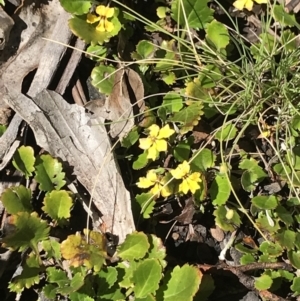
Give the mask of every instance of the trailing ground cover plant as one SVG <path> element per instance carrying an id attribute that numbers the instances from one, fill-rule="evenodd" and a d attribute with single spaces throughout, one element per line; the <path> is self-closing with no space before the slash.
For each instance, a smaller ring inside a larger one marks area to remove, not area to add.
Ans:
<path id="1" fill-rule="evenodd" d="M 5 190 L 1 198 L 9 216 L 7 223 L 11 229 L 2 240 L 4 246 L 23 253 L 22 272 L 13 278 L 9 285 L 9 291 L 19 293 L 43 282 L 45 283 L 37 290 L 52 301 L 61 296 L 67 297 L 71 300 L 129 300 L 134 296 L 136 300 L 154 300 L 155 296 L 160 299 L 169 300 L 179 299 L 191 300 L 199 288 L 202 276 L 201 272 L 195 267 L 188 265 L 178 266 L 164 274 L 167 264 L 165 260 L 166 252 L 161 240 L 153 235 L 147 235 L 141 232 L 135 232 L 127 236 L 125 242 L 118 246 L 116 254 L 112 257 L 107 254 L 108 241 L 104 234 L 86 229 L 81 233 L 77 232 L 68 236 L 60 241 L 50 234 L 64 229 L 69 223 L 75 199 L 74 195 L 69 191 L 62 189 L 65 185 L 65 174 L 59 161 L 48 155 L 42 155 L 35 158 L 32 147 L 22 147 L 18 149 L 14 157 L 13 165 L 28 179 L 33 176 L 38 183 L 40 191 L 44 192 L 43 205 L 40 209 L 34 204 L 30 189 L 24 186 L 12 187 Z M 176 284 L 181 283 L 180 287 Z"/>
<path id="2" fill-rule="evenodd" d="M 240 263 L 288 261 L 297 269 L 299 265 L 298 232 L 297 228 L 299 199 L 297 191 L 299 180 L 298 152 L 299 136 L 299 89 L 297 36 L 295 32 L 300 28 L 293 13 L 287 13 L 283 6 L 262 1 L 233 1 L 232 7 L 223 8 L 224 3 L 195 0 L 191 1 L 161 1 L 155 5 L 149 5 L 149 14 L 139 13 L 139 5 L 132 3 L 132 8 L 118 1 L 111 1 L 108 6 L 115 9 L 112 21 L 115 30 L 106 31 L 85 21 L 92 6 L 88 1 L 80 2 L 80 7 L 69 9 L 69 1 L 64 0 L 61 4 L 74 15 L 70 21 L 70 28 L 90 45 L 87 50 L 99 64 L 92 72 L 93 83 L 101 92 L 109 93 L 113 80 L 113 67 L 110 60 L 118 57 L 139 73 L 143 80 L 147 96 L 145 100 L 148 109 L 144 116 L 146 122 L 135 128 L 121 141 L 125 155 L 132 161 L 132 169 L 139 172 L 139 176 L 133 178 L 133 182 L 141 189 L 135 196 L 144 219 L 151 218 L 157 202 L 175 196 L 182 201 L 191 195 L 198 210 L 205 212 L 206 206 L 213 205 L 215 222 L 222 230 L 232 232 L 240 227 L 246 218 L 258 234 L 255 239 L 263 243 L 257 248 L 246 248 L 242 242 L 234 241 L 235 248 L 244 253 Z M 258 290 L 271 289 L 275 281 L 290 282 L 292 292 L 297 295 L 299 291 L 297 287 L 298 277 L 281 270 L 277 272 L 264 269 L 255 283 Z M 248 16 L 253 17 L 260 32 L 251 40 L 241 32 L 239 22 Z M 216 17 L 215 9 L 223 10 L 229 24 L 225 25 Z M 78 29 L 77 23 L 87 22 L 88 33 Z M 253 7 L 265 17 L 260 20 L 252 11 Z M 237 15 L 235 20 L 229 12 L 234 8 Z M 141 31 L 141 39 L 136 38 Z"/>
<path id="3" fill-rule="evenodd" d="M 198 212 L 212 215 L 216 225 L 226 232 L 232 232 L 243 227 L 253 233 L 253 242 L 250 246 L 245 239 L 235 238 L 232 245 L 241 253 L 240 264 L 264 263 L 265 267 L 252 274 L 255 279 L 255 290 L 276 292 L 281 285 L 288 284 L 289 294 L 298 295 L 300 291 L 297 270 L 300 266 L 299 233 L 299 201 L 298 192 L 300 180 L 299 121 L 299 53 L 296 33 L 299 26 L 293 13 L 287 13 L 282 6 L 259 1 L 233 1 L 232 6 L 224 8 L 222 3 L 199 0 L 185 1 L 180 0 L 151 2 L 146 15 L 142 14 L 138 2 L 129 7 L 118 1 L 100 2 L 95 5 L 90 1 L 61 0 L 61 4 L 72 16 L 69 22 L 71 30 L 88 44 L 87 53 L 97 64 L 91 75 L 93 83 L 102 93 L 111 94 L 115 74 L 121 61 L 140 75 L 146 91 L 144 119 L 121 141 L 122 149 L 117 150 L 128 159 L 132 169 L 133 192 L 140 209 L 141 219 L 154 219 L 153 213 L 158 203 L 175 197 L 181 202 L 191 197 Z M 19 234 L 7 237 L 6 245 L 21 251 L 29 246 L 32 251 L 24 263 L 23 275 L 29 271 L 30 277 L 16 278 L 10 289 L 17 292 L 38 282 L 38 273 L 47 273 L 47 285 L 44 289 L 45 294 L 53 299 L 57 293 L 78 301 L 81 293 L 88 300 L 99 297 L 108 300 L 129 299 L 132 295 L 137 300 L 174 299 L 175 294 L 179 300 L 192 300 L 198 288 L 202 275 L 196 268 L 186 265 L 174 268 L 173 272 L 164 274 L 165 263 L 165 250 L 160 240 L 153 236 L 140 232 L 132 234 L 118 249 L 119 263 L 111 264 L 105 249 L 105 238 L 98 233 L 88 231 L 70 236 L 60 243 L 48 239 L 50 225 L 32 210 L 30 191 L 24 187 L 10 189 L 4 193 L 4 200 L 16 199 L 20 203 L 15 209 L 6 204 Z M 27 147 L 16 154 L 15 166 L 27 177 L 35 176 L 46 196 L 42 210 L 52 221 L 51 227 L 64 227 L 69 219 L 74 197 L 67 191 L 61 190 L 65 183 L 59 162 L 47 156 L 35 159 Z M 240 23 L 247 16 L 255 17 L 260 23 L 260 33 L 251 40 L 241 32 Z M 288 261 L 295 270 L 273 269 L 268 264 Z M 42 242 L 44 257 L 56 260 L 49 268 L 44 266 L 38 242 Z M 57 213 L 51 211 L 50 201 L 67 200 Z M 24 225 L 32 225 L 33 233 L 25 242 L 19 239 L 27 229 Z M 178 280 L 186 280 L 184 294 L 176 291 Z M 222 9 L 227 22 L 222 23 L 215 12 Z M 62 259 L 68 260 L 70 267 L 66 270 L 60 267 Z M 48 181 L 40 180 L 49 166 L 56 172 L 46 172 Z M 263 14 L 261 20 L 251 11 L 254 7 Z M 238 17 L 234 19 L 229 12 L 233 8 Z M 214 208 L 209 214 L 206 209 L 210 206 Z M 93 242 L 85 243 L 88 235 Z M 26 156 L 30 159 L 19 159 Z"/>

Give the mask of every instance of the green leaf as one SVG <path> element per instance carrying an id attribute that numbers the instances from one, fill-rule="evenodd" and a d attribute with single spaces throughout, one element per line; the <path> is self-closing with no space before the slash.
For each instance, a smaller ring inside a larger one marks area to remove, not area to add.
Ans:
<path id="1" fill-rule="evenodd" d="M 192 130 L 199 122 L 203 113 L 202 109 L 203 107 L 202 103 L 197 101 L 186 107 L 180 111 L 174 114 L 173 117 L 169 118 L 169 121 L 173 122 L 177 122 L 181 124 L 180 133 L 184 134 Z"/>
<path id="2" fill-rule="evenodd" d="M 4 134 L 7 128 L 7 126 L 3 125 L 0 124 L 0 137 Z"/>
<path id="3" fill-rule="evenodd" d="M 183 105 L 183 101 L 182 97 L 178 94 L 173 92 L 169 92 L 164 96 L 162 106 L 166 109 L 167 113 L 173 113 L 178 112 L 182 109 Z"/>
<path id="4" fill-rule="evenodd" d="M 192 301 L 194 296 L 198 290 L 202 278 L 202 274 L 198 268 L 186 264 L 182 267 L 176 266 L 171 273 L 171 278 L 167 285 L 167 289 L 163 293 L 164 296 L 163 301 L 181 301 L 183 300 L 188 301 Z"/>
<path id="5" fill-rule="evenodd" d="M 215 163 L 216 157 L 210 149 L 204 148 L 195 155 L 192 160 L 191 165 L 192 170 L 197 171 L 204 172 L 209 168 L 210 168 L 214 167 Z"/>
<path id="6" fill-rule="evenodd" d="M 300 251 L 296 251 L 290 250 L 289 252 L 288 250 L 287 256 L 288 254 L 288 258 L 290 262 L 295 268 L 300 269 Z"/>
<path id="7" fill-rule="evenodd" d="M 51 191 L 44 199 L 42 210 L 54 220 L 61 226 L 65 225 L 67 223 L 67 219 L 69 219 L 71 215 L 70 213 L 73 205 L 73 200 L 71 196 L 71 193 L 64 190 L 59 190 L 61 191 Z"/>
<path id="8" fill-rule="evenodd" d="M 97 276 L 106 283 L 108 288 L 110 288 L 114 285 L 117 280 L 118 273 L 115 267 L 103 267 L 97 274 Z M 99 286 L 102 288 L 104 285 Z"/>
<path id="9" fill-rule="evenodd" d="M 277 257 L 281 255 L 283 251 L 283 249 L 281 245 L 280 244 L 267 241 L 265 241 L 260 244 L 259 248 L 261 252 L 268 255 L 268 256 Z"/>
<path id="10" fill-rule="evenodd" d="M 107 51 L 109 50 L 105 47 L 100 45 L 90 45 L 87 49 L 86 51 L 90 54 L 92 55 L 89 55 L 89 58 L 96 61 L 100 61 L 107 56 Z"/>
<path id="11" fill-rule="evenodd" d="M 240 264 L 243 265 L 250 264 L 256 262 L 256 258 L 251 254 L 244 254 L 240 259 Z"/>
<path id="12" fill-rule="evenodd" d="M 39 264 L 39 261 L 37 257 L 34 253 L 31 253 L 22 267 L 23 268 L 21 274 L 13 278 L 8 287 L 12 292 L 21 293 L 25 287 L 26 288 L 28 289 L 34 285 L 39 283 L 40 281 L 39 273 L 41 272 L 41 268 Z"/>
<path id="13" fill-rule="evenodd" d="M 284 207 L 280 205 L 275 210 L 280 220 L 286 224 L 287 225 L 292 225 L 294 221 L 292 213 L 290 212 Z"/>
<path id="14" fill-rule="evenodd" d="M 280 5 L 274 5 L 273 10 L 275 20 L 279 22 L 281 25 L 288 26 L 294 26 L 300 29 L 300 25 L 297 22 L 294 14 L 290 14 L 286 12 L 285 13 L 284 6 Z"/>
<path id="15" fill-rule="evenodd" d="M 201 29 L 205 28 L 207 23 L 211 22 L 213 19 L 213 10 L 209 8 L 208 4 L 209 0 L 187 0 L 183 1 L 179 0 L 174 0 L 176 1 L 172 1 L 171 12 L 171 17 L 180 25 L 186 28 L 188 24 L 189 28 Z"/>
<path id="16" fill-rule="evenodd" d="M 143 193 L 135 196 L 137 197 L 135 199 L 138 204 L 139 204 L 140 208 L 140 212 L 143 214 L 143 218 L 147 219 L 150 218 L 152 213 L 154 209 L 155 203 L 156 205 L 155 199 L 154 199 L 152 194 L 150 193 Z"/>
<path id="17" fill-rule="evenodd" d="M 132 168 L 135 170 L 139 170 L 143 168 L 148 164 L 149 160 L 147 157 L 147 153 L 145 152 L 141 154 L 140 154 L 136 160 L 136 161 L 133 162 Z"/>
<path id="18" fill-rule="evenodd" d="M 222 230 L 227 231 L 234 231 L 236 226 L 239 226 L 241 223 L 240 217 L 236 211 L 232 209 L 228 210 L 225 206 L 218 206 L 216 210 L 212 213 L 215 217 L 215 221 L 216 223 Z M 228 212 L 230 213 L 228 216 Z"/>
<path id="19" fill-rule="evenodd" d="M 84 275 L 83 275 L 80 273 L 76 273 L 69 282 L 69 284 L 62 287 L 59 287 L 57 290 L 58 293 L 67 296 L 65 295 L 69 295 L 72 292 L 79 290 L 84 284 Z"/>
<path id="20" fill-rule="evenodd" d="M 100 93 L 106 94 L 110 94 L 112 91 L 113 86 L 114 82 L 114 78 L 116 69 L 114 67 L 102 65 L 101 65 L 94 67 L 91 74 L 92 81 L 92 85 L 98 89 Z"/>
<path id="21" fill-rule="evenodd" d="M 60 244 L 60 243 L 55 240 L 50 238 L 49 240 L 44 240 L 42 243 L 43 248 L 46 253 L 47 260 L 53 258 L 57 260 L 59 260 L 61 259 Z"/>
<path id="22" fill-rule="evenodd" d="M 159 285 L 162 275 L 162 268 L 159 263 L 156 259 L 146 259 L 139 263 L 137 268 L 133 273 L 133 284 L 134 282 L 133 290 L 137 298 L 145 298 L 149 294 L 154 293 L 158 289 Z"/>
<path id="23" fill-rule="evenodd" d="M 255 283 L 254 284 L 256 289 L 261 290 L 266 290 L 270 288 L 273 282 L 272 278 L 269 276 L 264 274 L 264 275 L 261 276 L 255 279 Z"/>
<path id="24" fill-rule="evenodd" d="M 63 8 L 68 12 L 72 14 L 79 15 L 85 14 L 88 13 L 91 7 L 91 1 L 87 0 L 60 0 L 60 2 Z"/>
<path id="25" fill-rule="evenodd" d="M 168 85 L 172 85 L 176 83 L 177 78 L 175 73 L 173 72 L 166 72 L 161 75 L 161 79 Z"/>
<path id="26" fill-rule="evenodd" d="M 226 47 L 229 43 L 229 34 L 227 29 L 224 24 L 221 23 L 215 20 L 212 21 L 212 22 L 207 25 L 206 32 L 206 38 L 210 41 L 215 45 L 217 50 L 220 51 L 221 49 L 225 49 Z"/>
<path id="27" fill-rule="evenodd" d="M 190 155 L 190 146 L 188 142 L 184 141 L 177 144 L 173 150 L 174 157 L 175 157 L 178 162 L 182 162 L 189 159 Z"/>
<path id="28" fill-rule="evenodd" d="M 140 136 L 138 131 L 137 128 L 138 127 L 135 127 L 122 139 L 121 143 L 122 147 L 128 148 L 135 144 L 138 140 Z"/>
<path id="29" fill-rule="evenodd" d="M 135 232 L 127 235 L 125 240 L 117 249 L 117 256 L 123 259 L 124 260 L 136 260 L 141 258 L 144 257 L 148 250 L 150 245 L 149 244 L 148 239 L 145 233 L 141 232 Z"/>
<path id="30" fill-rule="evenodd" d="M 213 205 L 222 205 L 226 203 L 231 193 L 231 189 L 227 179 L 226 175 L 222 175 L 220 174 L 215 177 L 215 178 L 209 190 Z"/>
<path id="31" fill-rule="evenodd" d="M 156 48 L 153 43 L 150 42 L 146 40 L 142 40 L 140 41 L 139 41 L 136 47 L 136 53 L 138 54 L 138 58 L 139 60 L 143 59 L 147 59 L 152 57 L 153 56 L 155 51 L 156 51 Z"/>
<path id="32" fill-rule="evenodd" d="M 159 260 L 161 266 L 165 268 L 167 264 L 168 263 L 164 260 L 166 256 L 166 249 L 162 241 L 159 237 L 156 236 L 151 234 L 147 236 L 150 244 L 150 247 L 146 256 L 146 258 L 153 258 Z"/>
<path id="33" fill-rule="evenodd" d="M 292 150 L 292 151 L 288 150 L 287 149 L 286 160 L 290 167 L 294 168 L 292 169 L 300 170 L 300 146 L 295 146 Z"/>
<path id="34" fill-rule="evenodd" d="M 31 247 L 38 255 L 38 242 L 48 239 L 50 229 L 46 221 L 41 220 L 35 212 L 30 214 L 26 212 L 20 212 L 16 215 L 11 216 L 11 224 L 15 227 L 15 231 L 2 239 L 5 245 L 14 249 L 19 249 L 20 253 L 21 252 L 29 247 Z"/>
<path id="35" fill-rule="evenodd" d="M 32 177 L 32 172 L 35 170 L 34 165 L 35 161 L 34 152 L 33 148 L 28 146 L 21 146 L 21 147 L 17 149 L 13 157 L 13 166 L 18 170 L 23 173 L 26 179 L 28 179 L 31 175 Z"/>
<path id="36" fill-rule="evenodd" d="M 231 140 L 235 138 L 237 133 L 237 129 L 234 125 L 230 124 L 226 124 L 228 125 L 225 125 L 220 129 L 216 132 L 215 138 L 221 142 Z"/>
<path id="37" fill-rule="evenodd" d="M 293 282 L 291 286 L 291 290 L 297 294 L 298 296 L 300 293 L 300 277 L 295 277 L 293 280 Z"/>
<path id="38" fill-rule="evenodd" d="M 160 19 L 161 17 L 161 19 L 166 17 L 166 13 L 168 10 L 168 8 L 164 6 L 160 6 L 156 9 L 157 15 Z"/>
<path id="39" fill-rule="evenodd" d="M 295 237 L 296 239 L 296 234 L 295 232 L 290 230 L 280 229 L 275 235 L 275 239 L 281 246 L 287 248 L 285 249 L 290 250 L 294 247 Z"/>
<path id="40" fill-rule="evenodd" d="M 16 214 L 19 212 L 27 212 L 31 213 L 33 210 L 31 202 L 31 190 L 26 188 L 22 185 L 18 186 L 16 186 L 6 189 L 1 196 L 1 200 L 5 208 L 9 214 Z"/>
<path id="41" fill-rule="evenodd" d="M 43 155 L 37 158 L 35 166 L 36 170 L 35 180 L 40 184 L 39 188 L 44 191 L 60 190 L 66 183 L 67 182 L 63 179 L 65 178 L 65 174 L 62 170 L 62 165 L 57 159 L 53 158 L 49 155 Z"/>
<path id="42" fill-rule="evenodd" d="M 266 215 L 265 216 L 265 212 L 261 212 L 256 220 L 256 225 L 260 228 L 271 233 L 273 233 L 277 232 L 280 227 L 278 220 L 276 219 L 273 220 L 274 225 L 270 225 L 269 221 Z"/>
<path id="43" fill-rule="evenodd" d="M 262 196 L 263 195 L 259 196 L 253 197 L 251 201 L 253 205 L 255 205 L 257 208 L 266 210 L 271 209 L 275 209 L 278 205 L 278 200 L 276 196 L 272 195 Z"/>

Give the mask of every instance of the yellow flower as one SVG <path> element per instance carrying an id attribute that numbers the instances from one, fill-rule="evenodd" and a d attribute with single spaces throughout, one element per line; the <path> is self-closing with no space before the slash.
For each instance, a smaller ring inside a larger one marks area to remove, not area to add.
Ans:
<path id="1" fill-rule="evenodd" d="M 146 177 L 143 177 L 139 178 L 139 182 L 137 182 L 137 186 L 140 188 L 148 188 L 152 186 L 153 186 L 150 191 L 153 195 L 157 195 L 159 198 L 160 194 L 164 197 L 168 197 L 171 193 L 167 186 L 164 185 L 167 181 L 165 177 L 162 177 L 158 175 L 155 171 L 156 170 L 149 170 L 147 173 Z"/>
<path id="2" fill-rule="evenodd" d="M 148 150 L 147 157 L 148 159 L 152 159 L 153 161 L 158 158 L 159 152 L 163 152 L 167 151 L 167 142 L 165 139 L 171 136 L 175 131 L 170 128 L 169 125 L 167 125 L 160 129 L 158 125 L 154 124 L 149 127 L 149 136 L 146 138 L 142 138 L 138 141 L 140 142 L 139 147 L 144 150 Z"/>
<path id="3" fill-rule="evenodd" d="M 233 6 L 239 10 L 243 10 L 245 8 L 250 11 L 252 10 L 253 6 L 253 1 L 254 1 L 259 4 L 267 3 L 267 0 L 238 0 L 233 3 Z"/>
<path id="4" fill-rule="evenodd" d="M 171 171 L 170 171 L 172 175 L 175 179 L 182 179 L 182 181 L 180 185 L 179 186 L 179 191 L 184 192 L 182 193 L 187 194 L 189 190 L 193 193 L 195 193 L 200 187 L 199 183 L 201 182 L 200 174 L 201 173 L 197 172 L 190 173 L 190 167 L 189 162 L 185 161 L 181 164 L 179 164 L 177 168 Z"/>
<path id="5" fill-rule="evenodd" d="M 100 5 L 96 7 L 96 12 L 98 15 L 91 14 L 87 14 L 87 23 L 93 24 L 94 23 L 98 21 L 99 21 L 98 26 L 97 24 L 96 30 L 102 32 L 110 32 L 112 31 L 114 27 L 113 23 L 107 20 L 109 18 L 113 17 L 114 13 L 114 8 L 112 8 L 102 5 Z"/>

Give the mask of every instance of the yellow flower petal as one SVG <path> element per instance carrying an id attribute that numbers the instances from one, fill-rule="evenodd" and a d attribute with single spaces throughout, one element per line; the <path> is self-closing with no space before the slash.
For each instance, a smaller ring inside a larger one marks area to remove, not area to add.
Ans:
<path id="1" fill-rule="evenodd" d="M 93 24 L 94 23 L 100 20 L 100 17 L 93 14 L 88 13 L 87 16 L 87 23 Z"/>
<path id="2" fill-rule="evenodd" d="M 156 183 L 152 189 L 149 191 L 154 195 L 160 196 L 161 191 L 161 187 L 163 187 L 158 183 Z"/>
<path id="3" fill-rule="evenodd" d="M 187 181 L 187 185 L 189 189 L 192 193 L 195 193 L 199 188 L 200 190 L 200 188 L 199 184 L 195 181 L 194 181 L 189 178 L 187 178 L 186 181 Z"/>
<path id="4" fill-rule="evenodd" d="M 137 182 L 137 186 L 140 188 L 148 188 L 154 185 L 154 183 L 150 180 L 145 177 L 140 177 L 139 180 L 139 182 Z"/>
<path id="5" fill-rule="evenodd" d="M 171 191 L 169 190 L 167 186 L 163 187 L 161 190 L 161 194 L 163 197 L 167 197 L 171 195 Z"/>
<path id="6" fill-rule="evenodd" d="M 157 173 L 153 170 L 149 170 L 147 173 L 146 178 L 153 182 L 154 184 L 158 179 Z"/>
<path id="7" fill-rule="evenodd" d="M 243 10 L 246 4 L 249 0 L 238 0 L 234 2 L 233 5 L 233 6 L 239 10 Z"/>
<path id="8" fill-rule="evenodd" d="M 156 138 L 158 135 L 160 129 L 158 125 L 154 124 L 150 126 L 149 129 L 149 136 L 153 138 Z"/>
<path id="9" fill-rule="evenodd" d="M 100 5 L 96 7 L 96 13 L 101 16 L 106 16 L 107 7 L 103 5 Z"/>
<path id="10" fill-rule="evenodd" d="M 149 149 L 152 145 L 153 143 L 152 139 L 148 137 L 149 138 L 143 138 L 139 139 L 139 147 L 144 150 L 145 150 Z"/>
<path id="11" fill-rule="evenodd" d="M 179 186 L 179 191 L 184 192 L 182 193 L 187 194 L 189 190 L 189 186 L 187 180 L 184 179 L 180 185 Z"/>
<path id="12" fill-rule="evenodd" d="M 105 21 L 105 29 L 107 32 L 111 32 L 114 28 L 114 27 L 113 23 L 106 20 Z"/>
<path id="13" fill-rule="evenodd" d="M 170 125 L 168 125 L 164 126 L 163 128 L 161 128 L 157 137 L 159 139 L 167 138 L 171 136 L 175 131 L 168 126 Z"/>
<path id="14" fill-rule="evenodd" d="M 100 19 L 100 21 L 96 28 L 96 30 L 100 32 L 104 32 L 105 31 L 104 22 L 105 20 L 104 19 Z"/>
<path id="15" fill-rule="evenodd" d="M 186 175 L 188 174 L 190 170 L 190 166 L 187 161 L 185 161 L 181 164 L 179 164 L 175 170 L 170 171 L 172 175 L 175 179 L 181 179 Z"/>
<path id="16" fill-rule="evenodd" d="M 152 159 L 154 161 L 156 160 L 159 154 L 154 146 L 151 146 L 148 150 L 147 158 L 150 159 Z"/>
<path id="17" fill-rule="evenodd" d="M 155 147 L 158 152 L 163 152 L 167 151 L 167 142 L 164 140 L 156 140 L 153 145 L 153 147 Z"/>
<path id="18" fill-rule="evenodd" d="M 105 14 L 106 18 L 111 18 L 114 14 L 114 8 L 106 7 L 107 9 Z"/>
<path id="19" fill-rule="evenodd" d="M 195 172 L 191 174 L 191 176 L 190 174 L 188 178 L 193 181 L 200 182 L 202 181 L 200 177 L 201 176 L 199 172 Z"/>
<path id="20" fill-rule="evenodd" d="M 245 4 L 245 8 L 250 11 L 253 9 L 253 1 L 251 0 L 247 0 L 247 2 Z"/>

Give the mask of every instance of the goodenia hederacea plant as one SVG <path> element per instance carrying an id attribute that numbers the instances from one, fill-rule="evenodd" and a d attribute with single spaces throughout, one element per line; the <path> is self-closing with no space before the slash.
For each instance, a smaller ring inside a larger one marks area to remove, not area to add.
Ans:
<path id="1" fill-rule="evenodd" d="M 233 6 L 239 10 L 243 10 L 245 8 L 250 11 L 253 9 L 254 2 L 255 2 L 259 4 L 265 4 L 269 2 L 266 0 L 238 0 L 233 3 Z"/>

